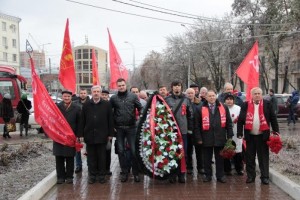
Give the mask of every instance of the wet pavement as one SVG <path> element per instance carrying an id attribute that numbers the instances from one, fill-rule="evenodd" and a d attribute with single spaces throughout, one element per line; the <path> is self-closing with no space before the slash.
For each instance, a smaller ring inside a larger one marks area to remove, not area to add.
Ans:
<path id="1" fill-rule="evenodd" d="M 87 182 L 88 177 L 85 158 L 83 164 L 84 168 L 82 172 L 74 175 L 74 184 L 68 184 L 56 185 L 44 196 L 43 200 L 66 199 L 114 199 L 118 200 L 135 199 L 163 200 L 168 199 L 250 199 L 283 199 L 287 200 L 292 198 L 275 185 L 271 183 L 268 185 L 262 185 L 258 174 L 255 183 L 250 184 L 245 184 L 246 176 L 239 176 L 235 175 L 231 176 L 227 176 L 227 183 L 223 184 L 218 182 L 214 178 L 212 182 L 204 183 L 201 175 L 187 175 L 187 182 L 184 184 L 180 183 L 170 184 L 167 180 L 165 181 L 155 180 L 146 176 L 141 176 L 141 183 L 135 183 L 131 175 L 126 183 L 121 183 L 120 178 L 120 170 L 117 156 L 112 150 L 112 159 L 111 170 L 114 175 L 106 177 L 106 183 L 102 184 L 97 182 L 91 185 Z M 27 138 L 23 136 L 22 138 L 16 133 L 12 133 L 12 139 L 6 139 L 5 142 L 13 144 L 31 141 L 44 141 L 46 136 L 30 134 Z M 299 131 L 300 123 L 295 125 L 290 125 L 288 128 L 286 121 L 280 120 L 280 133 L 287 136 L 300 135 Z M 4 142 L 1 136 L 0 144 Z"/>

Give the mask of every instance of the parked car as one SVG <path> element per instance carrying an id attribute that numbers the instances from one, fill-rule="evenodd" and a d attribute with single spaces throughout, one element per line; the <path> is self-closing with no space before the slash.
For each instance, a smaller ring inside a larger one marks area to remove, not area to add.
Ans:
<path id="1" fill-rule="evenodd" d="M 289 109 L 286 105 L 286 101 L 288 100 L 289 96 L 292 96 L 289 94 L 275 94 L 276 98 L 277 96 L 278 110 L 277 117 L 280 118 L 288 118 L 289 114 Z M 297 106 L 295 108 L 295 116 L 297 120 L 299 116 L 300 118 L 300 103 L 298 102 Z M 269 95 L 263 97 L 268 100 L 269 99 Z"/>
<path id="2" fill-rule="evenodd" d="M 29 122 L 28 121 L 29 128 L 33 129 L 37 129 L 40 132 L 42 132 L 42 129 L 40 125 L 35 121 L 34 112 L 34 103 L 33 98 L 29 97 L 28 100 L 30 100 L 32 104 L 32 108 L 30 109 Z M 52 99 L 55 104 L 56 102 L 56 104 L 61 102 L 63 100 L 60 98 L 58 98 L 54 96 L 51 96 Z"/>

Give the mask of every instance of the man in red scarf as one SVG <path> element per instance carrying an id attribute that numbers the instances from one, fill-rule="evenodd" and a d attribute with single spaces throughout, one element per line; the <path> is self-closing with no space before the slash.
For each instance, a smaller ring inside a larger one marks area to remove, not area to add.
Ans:
<path id="1" fill-rule="evenodd" d="M 251 90 L 251 101 L 245 102 L 242 104 L 237 126 L 237 134 L 238 138 L 242 138 L 244 133 L 244 138 L 246 141 L 246 166 L 247 178 L 246 183 L 251 183 L 255 181 L 256 174 L 255 171 L 255 158 L 257 153 L 258 158 L 262 184 L 269 185 L 269 149 L 267 144 L 270 134 L 270 129 L 269 125 L 271 124 L 273 131 L 279 132 L 279 128 L 275 112 L 270 102 L 266 100 L 263 100 L 262 91 L 260 87 L 256 87 Z"/>
<path id="2" fill-rule="evenodd" d="M 203 182 L 210 182 L 212 179 L 212 168 L 211 163 L 214 152 L 215 157 L 216 169 L 216 177 L 218 182 L 222 183 L 226 182 L 224 174 L 224 160 L 220 153 L 224 146 L 227 140 L 233 138 L 232 122 L 230 114 L 228 107 L 224 105 L 217 100 L 216 94 L 213 90 L 209 90 L 207 93 L 205 102 L 203 102 L 202 106 L 196 109 L 195 116 L 195 125 L 194 129 L 196 141 L 200 144 L 202 144 L 203 159 L 205 175 Z"/>

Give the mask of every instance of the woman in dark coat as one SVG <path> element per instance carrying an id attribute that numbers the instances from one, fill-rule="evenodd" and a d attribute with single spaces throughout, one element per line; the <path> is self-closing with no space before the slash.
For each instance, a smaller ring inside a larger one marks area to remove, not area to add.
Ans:
<path id="1" fill-rule="evenodd" d="M 9 120 L 14 117 L 13 109 L 11 101 L 11 97 L 10 94 L 5 94 L 2 101 L 1 110 L 3 112 L 0 112 L 4 122 L 5 123 L 3 131 L 3 137 L 6 138 L 6 137 L 11 138 L 7 129 L 7 123 L 11 121 Z"/>
<path id="2" fill-rule="evenodd" d="M 24 127 L 25 129 L 25 134 L 27 137 L 28 133 L 28 123 L 30 112 L 29 110 L 33 107 L 32 106 L 31 101 L 27 99 L 27 95 L 25 94 L 24 93 L 21 97 L 21 99 L 18 103 L 17 108 L 18 113 L 22 114 L 21 115 L 20 128 L 20 136 L 22 136 L 23 130 Z"/>
<path id="3" fill-rule="evenodd" d="M 74 163 L 74 157 L 76 152 L 75 147 L 72 147 L 66 146 L 56 142 L 53 142 L 53 155 L 55 156 L 56 160 L 57 183 L 57 184 L 61 184 L 65 182 L 71 184 L 73 183 Z M 58 104 L 59 111 L 60 110 L 72 129 L 75 135 L 78 136 L 78 130 L 80 121 L 80 117 L 81 109 L 79 105 L 75 103 L 72 103 L 71 99 L 73 94 L 69 91 L 63 91 L 62 94 L 63 101 Z"/>

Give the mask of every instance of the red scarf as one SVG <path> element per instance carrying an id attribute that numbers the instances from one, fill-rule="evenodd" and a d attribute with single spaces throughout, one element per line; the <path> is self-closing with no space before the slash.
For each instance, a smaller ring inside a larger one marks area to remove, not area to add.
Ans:
<path id="1" fill-rule="evenodd" d="M 209 108 L 203 106 L 202 109 L 202 126 L 203 130 L 209 130 L 210 126 L 209 115 Z M 221 103 L 220 106 L 218 106 L 219 111 L 221 120 L 221 126 L 223 129 L 226 125 L 226 112 L 224 107 Z"/>
<path id="2" fill-rule="evenodd" d="M 246 118 L 245 125 L 245 129 L 248 130 L 252 130 L 253 126 L 254 112 L 254 105 L 253 101 L 249 101 L 251 102 L 248 102 L 248 106 Z M 259 104 L 259 116 L 260 126 L 259 131 L 262 131 L 269 130 L 269 126 L 264 115 L 263 108 L 263 100 L 261 100 Z"/>

